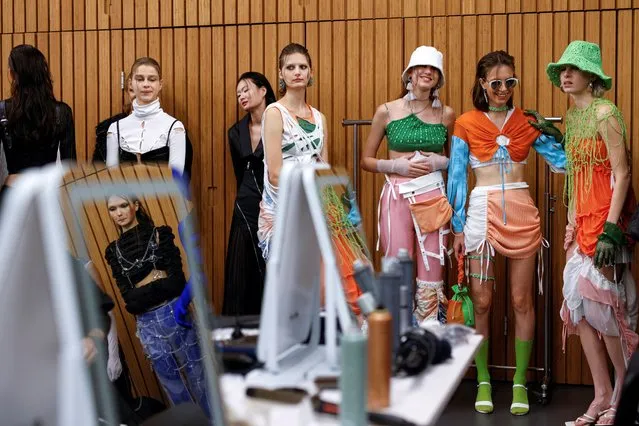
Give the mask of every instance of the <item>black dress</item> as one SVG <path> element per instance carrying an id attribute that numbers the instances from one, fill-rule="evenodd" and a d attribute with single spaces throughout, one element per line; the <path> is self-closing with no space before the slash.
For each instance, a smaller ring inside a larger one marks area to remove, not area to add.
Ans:
<path id="1" fill-rule="evenodd" d="M 253 152 L 252 149 L 249 128 L 250 114 L 246 116 L 231 127 L 228 132 L 230 151 L 237 183 L 237 194 L 234 206 L 226 259 L 223 315 L 255 315 L 260 313 L 262 300 L 265 274 L 265 263 L 258 246 L 257 225 L 260 208 L 259 204 L 262 198 L 264 167 L 263 159 L 264 155 L 262 140 Z"/>

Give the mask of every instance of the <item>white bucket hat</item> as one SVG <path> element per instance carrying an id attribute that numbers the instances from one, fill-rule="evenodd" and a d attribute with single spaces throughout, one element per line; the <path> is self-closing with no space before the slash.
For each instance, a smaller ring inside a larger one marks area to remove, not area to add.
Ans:
<path id="1" fill-rule="evenodd" d="M 405 88 L 409 82 L 409 78 L 408 73 L 410 69 L 416 66 L 431 66 L 437 68 L 440 73 L 440 81 L 437 88 L 443 87 L 445 81 L 443 67 L 443 54 L 435 48 L 431 46 L 420 46 L 415 49 L 411 55 L 410 60 L 408 65 L 402 74 L 402 82 Z"/>

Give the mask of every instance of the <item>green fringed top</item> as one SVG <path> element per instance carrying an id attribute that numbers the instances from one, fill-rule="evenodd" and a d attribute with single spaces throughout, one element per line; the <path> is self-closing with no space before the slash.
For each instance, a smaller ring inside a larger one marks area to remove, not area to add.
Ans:
<path id="1" fill-rule="evenodd" d="M 591 190 L 593 168 L 600 166 L 611 169 L 609 158 L 608 147 L 610 140 L 607 133 L 609 128 L 605 123 L 612 117 L 618 122 L 624 144 L 626 140 L 626 127 L 620 111 L 610 100 L 596 97 L 588 107 L 581 109 L 574 106 L 567 111 L 566 118 L 565 148 L 566 156 L 566 175 L 564 193 L 565 198 L 568 202 L 568 206 L 574 206 L 575 176 L 577 172 L 583 172 L 583 187 L 578 189 L 587 193 Z"/>

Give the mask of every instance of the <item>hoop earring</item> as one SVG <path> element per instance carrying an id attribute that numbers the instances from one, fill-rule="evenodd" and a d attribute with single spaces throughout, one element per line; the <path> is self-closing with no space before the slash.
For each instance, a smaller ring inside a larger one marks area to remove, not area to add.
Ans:
<path id="1" fill-rule="evenodd" d="M 311 76 L 309 79 L 308 84 L 307 82 L 307 87 L 311 87 L 314 83 L 314 78 Z"/>
<path id="2" fill-rule="evenodd" d="M 280 92 L 284 92 L 286 89 L 286 84 L 284 80 L 280 78 L 278 84 Z"/>

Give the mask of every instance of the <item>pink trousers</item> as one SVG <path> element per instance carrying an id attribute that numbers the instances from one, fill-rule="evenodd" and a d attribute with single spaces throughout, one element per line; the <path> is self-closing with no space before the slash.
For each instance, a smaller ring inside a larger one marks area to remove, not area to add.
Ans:
<path id="1" fill-rule="evenodd" d="M 445 258 L 450 253 L 447 249 L 448 235 L 450 231 L 447 223 L 434 231 L 424 234 L 420 230 L 411 212 L 410 205 L 445 195 L 444 183 L 440 173 L 436 179 L 431 179 L 419 194 L 408 198 L 400 192 L 400 185 L 412 180 L 411 178 L 393 177 L 387 177 L 387 181 L 382 190 L 378 207 L 378 250 L 380 242 L 384 256 L 396 257 L 400 248 L 407 249 L 410 255 L 415 261 L 417 265 L 415 316 L 418 322 L 428 319 L 436 319 L 443 323 L 446 318 L 447 301 L 444 291 Z"/>

